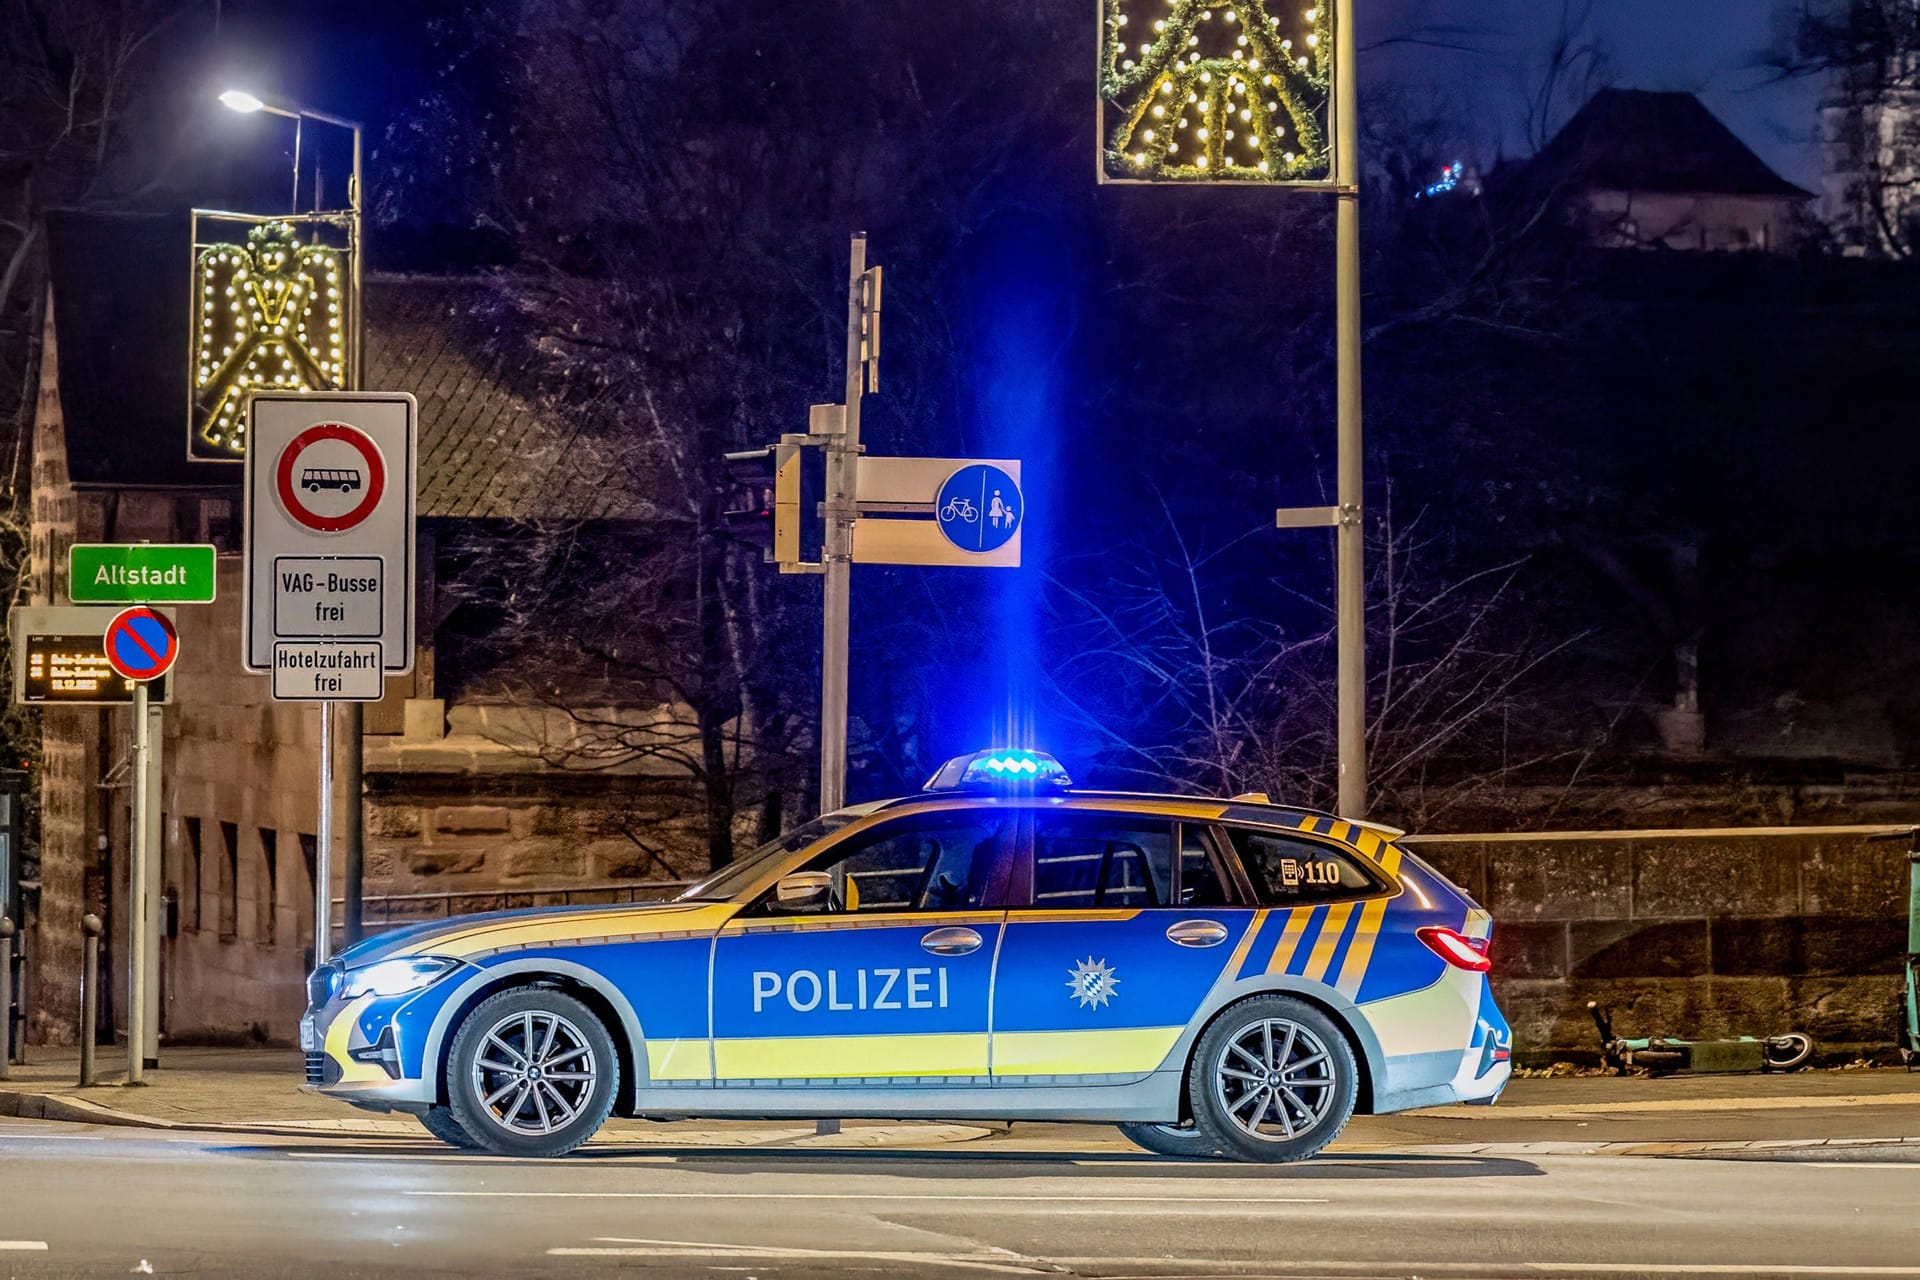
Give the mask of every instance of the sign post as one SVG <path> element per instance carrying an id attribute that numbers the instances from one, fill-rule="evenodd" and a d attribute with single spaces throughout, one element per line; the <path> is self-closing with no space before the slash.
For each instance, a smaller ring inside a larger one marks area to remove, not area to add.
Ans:
<path id="1" fill-rule="evenodd" d="M 248 670 L 271 674 L 273 699 L 320 703 L 320 794 L 315 875 L 315 964 L 326 960 L 331 946 L 330 901 L 332 880 L 334 704 L 379 701 L 386 676 L 410 672 L 413 658 L 415 512 L 417 433 L 415 400 L 405 393 L 352 392 L 335 394 L 257 393 L 249 400 L 246 462 L 244 660 Z M 353 850 L 360 797 L 354 770 L 348 769 L 348 924 L 358 919 Z"/>
<path id="2" fill-rule="evenodd" d="M 114 672 L 133 683 L 133 801 L 130 828 L 130 924 L 128 1012 L 128 1084 L 143 1084 L 149 1034 L 148 983 L 156 976 L 149 971 L 148 958 L 153 924 L 151 822 L 150 724 L 147 683 L 164 675 L 179 658 L 179 641 L 171 621 L 154 609 L 137 605 L 118 612 L 104 629 L 103 650 Z"/>

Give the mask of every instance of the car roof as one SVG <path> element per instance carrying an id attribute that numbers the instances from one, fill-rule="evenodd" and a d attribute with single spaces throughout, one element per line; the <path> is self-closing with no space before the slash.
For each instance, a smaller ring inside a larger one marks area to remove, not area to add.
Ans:
<path id="1" fill-rule="evenodd" d="M 1403 829 L 1364 820 L 1352 820 L 1309 807 L 1281 805 L 1249 797 L 1221 798 L 1208 796 L 1069 788 L 1059 791 L 1007 793 L 971 790 L 926 791 L 861 808 L 867 813 L 930 802 L 962 805 L 973 800 L 997 804 L 1006 800 L 1063 802 L 1067 808 L 1112 808 L 1193 818 L 1286 827 L 1328 836 L 1351 843 L 1353 834 L 1363 830 L 1389 841 L 1406 835 Z"/>

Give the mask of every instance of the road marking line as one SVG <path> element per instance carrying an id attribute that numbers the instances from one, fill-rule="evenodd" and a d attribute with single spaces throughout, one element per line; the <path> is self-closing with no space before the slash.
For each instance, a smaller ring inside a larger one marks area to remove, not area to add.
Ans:
<path id="1" fill-rule="evenodd" d="M 1844 1161 L 1750 1160 L 1745 1163 L 1766 1163 L 1789 1167 L 1806 1167 L 1836 1169 L 1895 1169 L 1920 1171 L 1920 1162 L 1880 1161 Z"/>
<path id="2" fill-rule="evenodd" d="M 1801 1264 L 1710 1264 L 1610 1262 L 1465 1262 L 1328 1260 L 1263 1264 L 1262 1275 L 1320 1277 L 1332 1276 L 1387 1277 L 1448 1275 L 1468 1277 L 1544 1275 L 1648 1275 L 1829 1276 L 1920 1277 L 1920 1268 L 1904 1266 L 1864 1266 Z M 1048 1256 L 1047 1263 L 1066 1268 L 1121 1265 L 1128 1263 L 1162 1263 L 1165 1259 L 1086 1256 Z M 1197 1263 L 1189 1265 L 1218 1267 L 1222 1274 L 1230 1274 L 1233 1263 Z"/>
<path id="3" fill-rule="evenodd" d="M 286 1155 L 291 1159 L 470 1164 L 474 1163 L 552 1167 L 552 1159 L 535 1157 L 506 1157 L 480 1152 L 340 1152 L 287 1150 Z M 670 1164 L 679 1162 L 677 1157 L 661 1155 L 632 1155 L 607 1157 L 588 1157 L 572 1167 L 601 1167 L 609 1165 Z"/>
<path id="4" fill-rule="evenodd" d="M 1009 1195 L 946 1195 L 915 1193 L 807 1193 L 596 1191 L 507 1191 L 411 1190 L 401 1193 L 407 1197 L 436 1198 L 622 1199 L 643 1200 L 746 1200 L 800 1201 L 984 1203 L 1031 1202 L 1086 1204 L 1086 1196 Z M 1101 1203 L 1206 1205 L 1231 1204 L 1327 1204 L 1326 1198 L 1103 1195 Z"/>
<path id="5" fill-rule="evenodd" d="M 801 1247 L 609 1237 L 595 1237 L 596 1247 L 559 1247 L 547 1249 L 548 1256 L 637 1257 L 692 1257 L 749 1259 L 872 1261 L 938 1265 L 1016 1274 L 1055 1274 L 1058 1269 L 1008 1250 L 993 1248 L 965 1253 L 945 1253 L 910 1251 L 817 1249 Z"/>
<path id="6" fill-rule="evenodd" d="M 1424 1108 L 1402 1113 L 1408 1116 L 1465 1120 L 1551 1119 L 1599 1114 L 1623 1114 L 1698 1111 L 1707 1112 L 1761 1110 L 1844 1108 L 1885 1105 L 1920 1106 L 1920 1091 L 1888 1094 L 1735 1098 L 1674 1098 L 1628 1101 L 1575 1102 L 1470 1108 Z"/>
<path id="7" fill-rule="evenodd" d="M 13 1251 L 46 1251 L 48 1247 L 47 1243 L 43 1241 L 11 1240 L 0 1240 L 0 1250 Z"/>

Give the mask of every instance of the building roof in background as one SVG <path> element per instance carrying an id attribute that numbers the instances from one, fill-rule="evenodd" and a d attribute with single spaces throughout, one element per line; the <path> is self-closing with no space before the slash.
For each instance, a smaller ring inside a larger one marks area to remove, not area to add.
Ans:
<path id="1" fill-rule="evenodd" d="M 535 379 L 510 368 L 488 318 L 489 285 L 484 278 L 374 277 L 367 279 L 367 382 L 374 389 L 411 391 L 419 401 L 421 438 L 419 515 L 471 519 L 645 519 L 656 512 L 627 463 L 634 451 L 615 449 L 577 418 L 544 402 Z M 61 397 L 71 480 L 82 487 L 233 488 L 242 478 L 235 464 L 188 460 L 187 445 L 190 258 L 187 217 L 60 213 L 48 220 Z"/>
<path id="2" fill-rule="evenodd" d="M 418 400 L 421 429 L 419 509 L 422 515 L 501 519 L 632 518 L 653 514 L 621 456 L 580 420 L 537 403 L 538 390 L 514 391 L 490 321 L 492 293 L 484 278 L 376 277 L 367 282 L 369 326 L 367 381 L 374 388 L 410 391 Z"/>
<path id="3" fill-rule="evenodd" d="M 1753 196 L 1810 199 L 1812 194 L 1779 176 L 1692 93 L 1604 89 L 1594 95 L 1526 166 L 1531 174 L 1574 189 Z"/>

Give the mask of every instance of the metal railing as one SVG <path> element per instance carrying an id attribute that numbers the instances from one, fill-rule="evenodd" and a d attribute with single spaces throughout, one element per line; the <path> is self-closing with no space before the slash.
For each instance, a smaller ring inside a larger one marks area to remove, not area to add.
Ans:
<path id="1" fill-rule="evenodd" d="M 378 927 L 418 922 L 488 911 L 558 906 L 660 902 L 671 899 L 696 882 L 691 880 L 663 880 L 515 889 L 467 890 L 365 896 L 362 903 L 363 925 L 370 930 Z M 344 906 L 343 900 L 335 897 L 334 904 Z"/>

